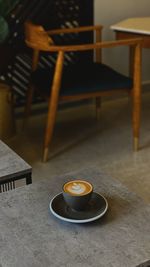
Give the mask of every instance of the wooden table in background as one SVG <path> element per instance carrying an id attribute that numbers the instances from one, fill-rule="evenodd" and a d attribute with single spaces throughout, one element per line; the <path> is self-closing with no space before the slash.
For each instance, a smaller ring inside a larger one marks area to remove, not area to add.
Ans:
<path id="1" fill-rule="evenodd" d="M 135 38 L 143 38 L 143 42 L 142 47 L 145 48 L 150 48 L 150 17 L 142 17 L 140 18 L 130 18 L 122 21 L 118 23 L 111 26 L 110 28 L 115 31 L 116 35 L 116 39 L 120 39 Z"/>

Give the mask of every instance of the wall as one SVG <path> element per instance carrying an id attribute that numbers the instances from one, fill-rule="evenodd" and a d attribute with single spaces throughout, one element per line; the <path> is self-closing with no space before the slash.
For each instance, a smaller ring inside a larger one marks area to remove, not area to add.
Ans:
<path id="1" fill-rule="evenodd" d="M 150 16 L 150 0 L 95 0 L 95 24 L 101 24 L 104 26 L 103 35 L 103 39 L 108 40 L 110 40 L 115 39 L 115 35 L 113 31 L 111 30 L 110 29 L 110 25 L 114 24 L 118 22 L 127 18 L 134 17 L 143 17 Z M 104 53 L 103 57 L 105 62 L 112 64 L 117 69 L 119 69 L 125 73 L 127 72 L 127 66 L 128 62 L 127 59 L 128 57 L 127 50 L 123 49 L 111 50 Z M 150 50 L 148 49 L 143 49 L 142 57 L 142 79 L 144 83 L 149 82 L 150 84 Z M 115 56 L 116 58 L 117 56 L 117 62 L 116 60 Z"/>

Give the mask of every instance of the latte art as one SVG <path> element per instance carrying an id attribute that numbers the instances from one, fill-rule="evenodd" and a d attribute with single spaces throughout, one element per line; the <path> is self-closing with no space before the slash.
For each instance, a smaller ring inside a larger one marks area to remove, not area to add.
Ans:
<path id="1" fill-rule="evenodd" d="M 92 191 L 92 185 L 89 183 L 85 181 L 79 180 L 74 180 L 76 181 L 71 181 L 65 184 L 64 186 L 64 190 L 65 192 L 70 194 L 72 195 L 76 195 L 78 196 L 87 194 Z"/>
<path id="2" fill-rule="evenodd" d="M 86 189 L 86 188 L 83 184 L 77 183 L 73 183 L 73 184 L 68 186 L 67 190 L 72 193 L 75 194 L 79 194 L 79 195 L 84 193 Z"/>

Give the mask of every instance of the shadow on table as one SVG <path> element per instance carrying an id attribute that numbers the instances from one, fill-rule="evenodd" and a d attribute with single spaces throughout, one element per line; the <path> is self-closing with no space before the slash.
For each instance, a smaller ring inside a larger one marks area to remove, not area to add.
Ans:
<path id="1" fill-rule="evenodd" d="M 136 266 L 137 267 L 150 267 L 150 260 L 147 261 Z"/>

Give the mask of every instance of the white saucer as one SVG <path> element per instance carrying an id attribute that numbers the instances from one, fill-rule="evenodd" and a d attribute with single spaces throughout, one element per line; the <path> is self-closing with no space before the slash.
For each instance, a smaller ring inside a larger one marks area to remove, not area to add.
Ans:
<path id="1" fill-rule="evenodd" d="M 61 220 L 68 222 L 75 223 L 86 223 L 94 221 L 102 217 L 106 212 L 108 208 L 108 203 L 106 199 L 101 195 L 95 192 L 93 192 L 92 197 L 85 210 L 83 211 L 77 211 L 73 210 L 68 206 L 64 200 L 62 193 L 60 193 L 53 198 L 50 202 L 49 206 L 50 210 L 54 216 Z"/>

